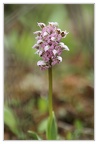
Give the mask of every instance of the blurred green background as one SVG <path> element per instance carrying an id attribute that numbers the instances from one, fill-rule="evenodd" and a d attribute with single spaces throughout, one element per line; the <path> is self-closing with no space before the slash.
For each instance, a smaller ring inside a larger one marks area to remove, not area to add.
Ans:
<path id="1" fill-rule="evenodd" d="M 69 48 L 71 50 L 68 52 L 64 51 L 62 55 L 63 59 L 63 62 L 53 67 L 53 105 L 55 113 L 57 118 L 58 128 L 58 140 L 94 140 L 94 5 L 92 4 L 4 4 L 4 140 L 17 140 L 22 139 L 27 140 L 31 140 L 32 138 L 27 132 L 28 130 L 32 130 L 36 132 L 44 139 L 46 139 L 45 130 L 47 122 L 48 112 L 48 78 L 47 71 L 40 71 L 36 64 L 40 58 L 35 54 L 35 50 L 31 48 L 36 42 L 33 32 L 39 29 L 36 22 L 44 22 L 46 25 L 49 22 L 58 22 L 61 30 L 67 30 L 69 33 L 63 41 Z"/>

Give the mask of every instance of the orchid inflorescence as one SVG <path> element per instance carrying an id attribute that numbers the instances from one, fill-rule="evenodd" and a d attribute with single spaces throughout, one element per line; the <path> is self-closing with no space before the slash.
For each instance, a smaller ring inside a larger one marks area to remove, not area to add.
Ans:
<path id="1" fill-rule="evenodd" d="M 62 42 L 61 41 L 62 38 L 65 38 L 68 33 L 69 32 L 64 31 L 60 31 L 62 30 L 58 28 L 58 23 L 56 22 L 49 22 L 49 24 L 47 26 L 43 23 L 38 23 L 38 25 L 41 29 L 41 31 L 37 31 L 33 33 L 38 36 L 36 36 L 37 42 L 33 47 L 35 49 L 37 49 L 36 54 L 37 54 L 43 59 L 39 61 L 38 60 L 37 64 L 41 69 L 42 70 L 48 69 L 49 68 L 53 66 L 58 63 L 62 62 L 62 57 L 60 56 L 63 50 L 65 50 L 69 51 L 69 48 Z"/>

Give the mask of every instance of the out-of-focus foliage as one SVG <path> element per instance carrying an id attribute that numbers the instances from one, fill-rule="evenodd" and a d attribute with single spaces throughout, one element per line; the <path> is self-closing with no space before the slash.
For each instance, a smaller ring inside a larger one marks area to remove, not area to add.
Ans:
<path id="1" fill-rule="evenodd" d="M 18 135 L 19 131 L 17 125 L 17 120 L 11 109 L 5 106 L 4 109 L 4 123 L 10 128 L 12 132 L 16 134 L 18 137 L 19 133 Z"/>
<path id="2" fill-rule="evenodd" d="M 35 54 L 35 50 L 31 48 L 36 42 L 33 32 L 39 29 L 36 22 L 43 22 L 47 24 L 50 21 L 59 23 L 59 27 L 63 30 L 67 30 L 69 33 L 63 41 L 69 48 L 71 50 L 68 52 L 64 51 L 62 55 L 63 61 L 60 65 L 54 66 L 53 71 L 53 104 L 54 110 L 56 114 L 58 126 L 58 139 L 62 140 L 67 139 L 69 140 L 74 139 L 93 139 L 94 137 L 93 128 L 94 130 L 94 5 L 92 4 L 4 4 L 4 101 L 7 106 L 6 110 L 5 123 L 5 128 L 4 139 L 32 139 L 27 133 L 28 130 L 37 132 L 43 139 L 46 139 L 45 134 L 45 127 L 47 122 L 48 110 L 48 82 L 47 71 L 40 71 L 36 64 L 40 58 Z M 15 127 L 17 127 L 13 129 L 13 122 Z M 10 121 L 8 120 L 10 115 Z"/>
<path id="3" fill-rule="evenodd" d="M 47 111 L 48 107 L 48 103 L 45 99 L 41 98 L 39 98 L 38 103 L 38 107 L 40 111 L 40 112 L 44 113 L 43 112 Z"/>
<path id="4" fill-rule="evenodd" d="M 29 135 L 31 135 L 32 139 L 35 140 L 41 140 L 41 139 L 36 133 L 32 131 L 28 131 Z"/>

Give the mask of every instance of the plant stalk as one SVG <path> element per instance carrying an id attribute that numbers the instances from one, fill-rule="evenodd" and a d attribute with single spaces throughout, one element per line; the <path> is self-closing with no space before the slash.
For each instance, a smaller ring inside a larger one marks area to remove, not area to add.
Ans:
<path id="1" fill-rule="evenodd" d="M 49 105 L 48 103 L 49 107 L 49 114 L 51 118 L 52 114 L 52 108 L 53 110 L 52 103 L 52 68 L 51 66 L 48 70 L 49 82 L 49 99 L 48 97 L 49 101 Z"/>

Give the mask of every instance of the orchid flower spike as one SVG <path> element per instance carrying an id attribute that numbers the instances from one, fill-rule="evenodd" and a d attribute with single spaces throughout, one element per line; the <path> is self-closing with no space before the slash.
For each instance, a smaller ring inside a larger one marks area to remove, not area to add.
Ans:
<path id="1" fill-rule="evenodd" d="M 39 31 L 34 32 L 34 33 L 37 37 L 36 36 L 37 42 L 32 48 L 36 49 L 37 50 L 36 53 L 37 54 L 43 59 L 39 61 L 38 60 L 37 64 L 41 69 L 42 70 L 48 69 L 49 68 L 55 65 L 56 64 L 60 64 L 58 63 L 62 62 L 62 57 L 60 55 L 62 54 L 63 50 L 69 51 L 69 49 L 62 41 L 61 43 L 61 39 L 66 37 L 68 33 L 69 32 L 63 31 L 62 32 L 60 28 L 58 28 L 58 23 L 56 22 L 49 22 L 48 26 L 43 23 L 37 23 L 41 30 Z"/>

